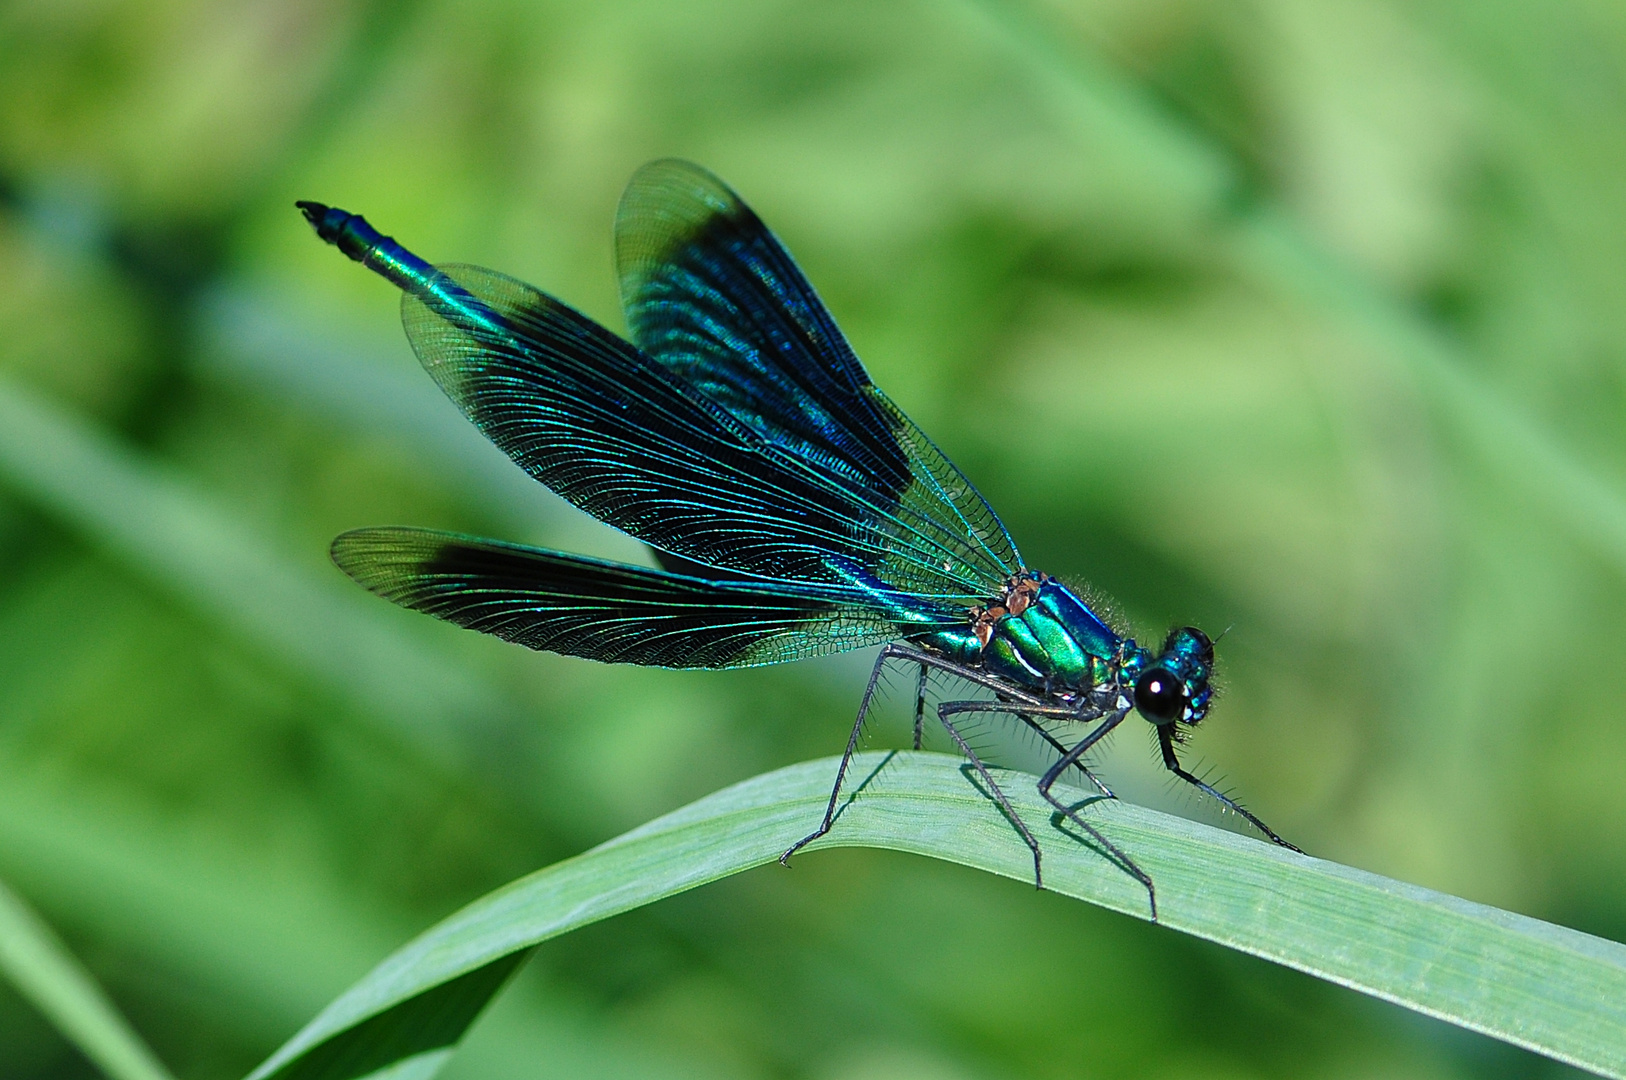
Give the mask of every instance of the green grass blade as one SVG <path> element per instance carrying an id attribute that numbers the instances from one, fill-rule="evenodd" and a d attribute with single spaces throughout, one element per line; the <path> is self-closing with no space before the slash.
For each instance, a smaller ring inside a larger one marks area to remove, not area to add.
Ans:
<path id="1" fill-rule="evenodd" d="M 235 1032 L 246 1045 L 275 1046 L 387 954 L 412 924 L 329 876 L 327 863 L 272 846 L 269 850 L 208 829 L 176 829 L 172 814 L 80 786 L 0 751 L 0 873 L 54 919 L 70 920 L 147 980 L 185 988 L 192 1002 L 185 1017 L 208 1027 Z M 488 1080 L 535 1076 L 534 1061 L 547 1060 L 558 1075 L 603 1080 L 692 1080 L 696 1073 L 672 1066 L 634 1037 L 579 1009 L 573 998 L 549 985 L 530 985 L 508 1008 L 487 1017 L 479 1046 L 467 1046 L 459 1066 Z M 6 1041 L 0 1036 L 0 1063 L 6 1062 Z"/>
<path id="2" fill-rule="evenodd" d="M 0 882 L 0 970 L 50 1022 L 112 1080 L 173 1080 L 170 1074 L 120 1014 L 95 981 L 37 914 L 4 884 Z"/>
<path id="3" fill-rule="evenodd" d="M 1296 855 L 1253 839 L 1124 803 L 1095 803 L 1086 812 L 1155 879 L 1163 925 L 1262 957 L 1608 1076 L 1626 1077 L 1626 946 L 1324 861 Z M 779 770 L 725 789 L 583 854 L 523 878 L 467 906 L 392 955 L 251 1074 L 251 1080 L 349 1080 L 404 1062 L 413 1075 L 429 1074 L 477 1013 L 469 1004 L 495 993 L 517 957 L 540 941 L 770 861 L 819 820 L 836 763 L 823 759 Z M 931 856 L 1020 880 L 1032 880 L 1031 856 L 1018 837 L 951 755 L 899 753 L 860 755 L 854 774 L 864 785 L 822 845 L 879 847 Z M 1097 853 L 1054 828 L 1030 777 L 1006 773 L 1012 803 L 1042 836 L 1047 889 L 1143 918 L 1149 913 L 1143 889 Z"/>

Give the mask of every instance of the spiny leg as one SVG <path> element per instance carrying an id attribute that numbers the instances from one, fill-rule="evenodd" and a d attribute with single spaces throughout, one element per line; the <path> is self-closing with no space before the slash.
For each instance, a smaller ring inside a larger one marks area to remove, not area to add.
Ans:
<path id="1" fill-rule="evenodd" d="M 1069 748 L 1032 716 L 1024 712 L 1016 712 L 1014 716 L 1041 738 L 1048 746 L 1059 754 L 1065 754 Z M 1106 783 L 1081 761 L 1075 761 L 1073 767 L 1077 769 L 1082 777 L 1099 790 L 1102 796 L 1116 800 L 1117 796 Z M 1095 719 L 1094 715 L 1086 719 Z"/>
<path id="2" fill-rule="evenodd" d="M 1302 854 L 1303 850 L 1282 838 L 1255 815 L 1233 799 L 1217 790 L 1182 767 L 1175 753 L 1170 725 L 1160 725 L 1157 730 L 1165 767 L 1181 779 L 1193 785 L 1245 819 L 1276 844 Z"/>
<path id="3" fill-rule="evenodd" d="M 977 700 L 973 699 L 944 703 L 940 710 L 945 707 L 950 715 L 966 713 L 995 713 L 1040 716 L 1064 719 L 1079 719 L 1081 715 L 1075 706 L 1031 704 L 1020 702 Z M 1087 720 L 1096 718 L 1097 714 L 1082 717 Z"/>
<path id="4" fill-rule="evenodd" d="M 1077 767 L 1091 780 L 1104 788 L 1080 762 L 1081 756 L 1125 719 L 1129 709 L 1123 708 L 1112 713 L 1073 748 L 1069 749 L 1051 740 L 1064 754 L 1042 777 L 1038 786 L 1039 793 L 1064 816 L 1087 834 L 1119 866 L 1147 888 L 1152 919 L 1157 920 L 1155 892 L 1151 879 L 1128 854 L 1080 817 L 1076 811 L 1052 796 L 1050 788 L 1068 767 Z M 978 713 L 1032 714 L 1080 719 L 1079 708 L 1074 706 L 1029 706 L 1012 703 L 969 700 L 945 703 L 939 707 L 940 717 L 947 726 L 947 715 Z M 1043 888 L 1038 873 L 1036 852 L 1036 886 Z M 976 761 L 961 741 L 962 749 Z"/>
<path id="5" fill-rule="evenodd" d="M 894 643 L 886 647 L 892 656 L 916 662 L 926 667 L 941 671 L 1013 699 L 1043 706 L 1044 700 L 979 669 L 960 664 L 941 656 L 913 646 L 901 643 Z"/>
<path id="6" fill-rule="evenodd" d="M 883 647 L 877 658 L 860 704 L 853 729 L 841 761 L 824 817 L 819 828 L 794 844 L 782 854 L 779 861 L 787 866 L 789 857 L 808 844 L 829 832 L 832 826 L 846 773 L 854 754 L 885 663 L 893 658 L 919 663 L 923 673 L 930 669 L 942 671 L 988 689 L 1037 706 L 1043 705 L 1039 698 L 1013 687 L 979 670 L 962 665 L 927 651 L 902 643 L 892 643 Z"/>
<path id="7" fill-rule="evenodd" d="M 1058 746 L 1065 753 L 1041 778 L 1038 787 L 1039 793 L 1070 821 L 1084 831 L 1114 861 L 1147 889 L 1152 920 L 1157 920 L 1155 889 L 1150 878 L 1127 853 L 1079 816 L 1076 811 L 1053 796 L 1050 789 L 1063 772 L 1070 767 L 1077 767 L 1094 782 L 1103 787 L 1081 763 L 1082 756 L 1123 721 L 1129 711 L 1127 707 L 1116 710 L 1071 749 Z M 1061 716 L 1079 720 L 1080 714 L 1076 707 L 1046 706 L 1036 707 L 1022 706 L 1001 702 L 964 701 L 947 703 L 940 707 L 940 712 L 959 713 L 988 712 Z"/>
<path id="8" fill-rule="evenodd" d="M 1091 748 L 1123 721 L 1129 711 L 1127 707 L 1114 711 L 1048 769 L 1038 784 L 1039 793 L 1069 820 L 1087 832 L 1089 836 L 1103 847 L 1120 867 L 1141 883 L 1147 891 L 1152 922 L 1158 919 L 1155 887 L 1149 875 L 1126 853 L 1080 817 L 1076 811 L 1052 795 L 1051 787 L 1067 767 L 1075 763 Z"/>
<path id="9" fill-rule="evenodd" d="M 890 644 L 882 648 L 876 660 L 860 703 L 854 725 L 838 769 L 837 775 L 822 822 L 818 828 L 788 848 L 779 858 L 780 863 L 788 866 L 788 860 L 796 852 L 811 842 L 828 833 L 832 826 L 840 794 L 850 762 L 855 753 L 883 668 L 887 661 L 896 657 L 899 646 Z"/>
<path id="10" fill-rule="evenodd" d="M 950 706 L 963 703 L 945 703 L 938 708 L 939 719 L 961 751 L 968 759 L 988 786 L 990 792 L 1030 849 L 1033 854 L 1036 889 L 1043 889 L 1042 879 L 1041 852 L 1038 842 L 996 782 L 987 768 L 950 719 Z"/>
<path id="11" fill-rule="evenodd" d="M 1012 714 L 1036 733 L 1059 754 L 1065 755 L 1069 748 L 1034 718 L 1044 716 L 1083 722 L 1093 720 L 1102 715 L 1100 711 L 1082 711 L 1078 706 L 1032 706 L 1004 701 L 994 702 L 974 701 L 948 702 L 952 714 L 982 712 Z M 1071 764 L 1108 799 L 1117 798 L 1110 788 L 1081 761 L 1075 759 Z M 1084 709 L 1092 709 L 1086 705 Z"/>
<path id="12" fill-rule="evenodd" d="M 919 668 L 919 673 L 915 700 L 913 734 L 913 749 L 917 751 L 922 749 L 923 729 L 923 717 L 925 706 L 929 668 L 923 662 Z"/>
<path id="13" fill-rule="evenodd" d="M 1104 716 L 1118 708 L 1125 708 L 1129 705 L 1120 692 L 1108 686 L 1093 691 L 1073 706 L 1071 715 L 1064 715 L 1063 719 L 1081 723 L 1089 722 Z M 1065 755 L 1070 748 L 1035 719 L 1033 715 L 1019 712 L 1016 716 L 1060 755 Z M 1075 760 L 1072 766 L 1107 798 L 1116 800 L 1117 796 L 1107 784 L 1080 760 Z"/>
<path id="14" fill-rule="evenodd" d="M 1108 799 L 1117 800 L 1117 796 L 1107 784 L 1080 760 L 1073 763 L 1073 767 Z M 1053 749 L 1061 754 L 1067 753 L 1067 746 L 1027 715 L 1018 714 L 1019 718 L 1037 733 Z"/>

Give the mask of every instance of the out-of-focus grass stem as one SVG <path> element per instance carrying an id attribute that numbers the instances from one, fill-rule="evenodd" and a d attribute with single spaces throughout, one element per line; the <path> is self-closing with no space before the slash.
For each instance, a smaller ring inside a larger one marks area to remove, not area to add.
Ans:
<path id="1" fill-rule="evenodd" d="M 169 1072 L 115 1007 L 95 980 L 40 917 L 4 883 L 0 881 L 0 970 L 41 1013 L 112 1080 L 174 1080 Z"/>
<path id="2" fill-rule="evenodd" d="M 1290 213 L 1267 202 L 1232 215 L 1223 246 L 1237 272 L 1281 295 L 1295 298 L 1347 326 L 1379 352 L 1400 362 L 1437 408 L 1442 422 L 1462 434 L 1472 451 L 1626 575 L 1626 495 L 1593 470 L 1543 424 L 1478 377 L 1461 349 L 1418 312 L 1335 254 Z M 1224 220 L 1240 171 L 1223 148 L 1152 101 L 1146 92 L 1057 33 L 1022 0 L 967 0 L 962 9 L 995 33 L 1062 115 L 1093 131 L 1109 125 L 1127 151 L 1133 150 L 1148 181 L 1208 203 L 1216 216 Z"/>

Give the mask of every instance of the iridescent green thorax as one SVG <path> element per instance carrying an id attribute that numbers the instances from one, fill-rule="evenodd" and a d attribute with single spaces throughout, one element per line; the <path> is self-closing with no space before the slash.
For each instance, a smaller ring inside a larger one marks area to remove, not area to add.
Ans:
<path id="1" fill-rule="evenodd" d="M 1114 684 L 1131 693 L 1137 709 L 1153 724 L 1200 722 L 1212 698 L 1213 645 L 1202 632 L 1190 627 L 1173 631 L 1157 655 L 1115 632 L 1068 587 L 1041 574 L 1023 573 L 1012 578 L 999 599 L 971 611 L 970 626 L 917 639 L 958 661 L 1028 689 L 1051 693 L 1079 693 Z"/>
<path id="2" fill-rule="evenodd" d="M 1109 682 L 1125 641 L 1103 624 L 1067 587 L 1048 579 L 1033 578 L 1020 581 L 1006 594 L 1005 603 L 990 610 L 983 618 L 989 619 L 983 662 L 990 671 L 1025 686 L 1085 689 Z"/>
<path id="3" fill-rule="evenodd" d="M 971 610 L 971 625 L 965 630 L 934 634 L 929 643 L 956 658 L 1023 687 L 1040 690 L 1081 691 L 1113 682 L 1128 662 L 1138 669 L 1144 650 L 1112 631 L 1071 589 L 1043 575 L 1026 573 L 1015 576 L 1007 585 L 1003 595 L 986 606 Z"/>

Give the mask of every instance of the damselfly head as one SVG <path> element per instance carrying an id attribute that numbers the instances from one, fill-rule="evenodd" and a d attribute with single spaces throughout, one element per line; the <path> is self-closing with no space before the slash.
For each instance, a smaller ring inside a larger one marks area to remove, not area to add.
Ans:
<path id="1" fill-rule="evenodd" d="M 1137 710 L 1149 721 L 1159 726 L 1177 722 L 1195 725 L 1205 717 L 1212 695 L 1209 679 L 1212 672 L 1214 656 L 1212 641 L 1201 631 L 1191 626 L 1173 630 L 1166 640 L 1162 652 L 1137 674 L 1134 686 L 1134 699 Z"/>

